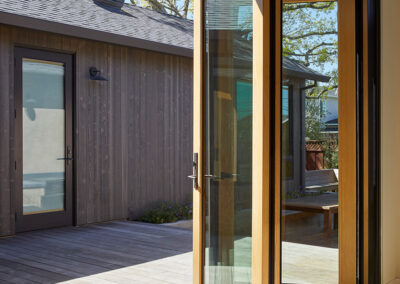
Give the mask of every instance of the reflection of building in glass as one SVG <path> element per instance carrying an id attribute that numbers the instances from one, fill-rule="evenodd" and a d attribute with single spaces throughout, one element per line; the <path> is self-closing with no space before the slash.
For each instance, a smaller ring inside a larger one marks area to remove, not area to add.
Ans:
<path id="1" fill-rule="evenodd" d="M 328 82 L 330 78 L 319 73 L 285 56 L 282 60 L 283 71 L 282 108 L 282 175 L 285 181 L 286 192 L 295 192 L 305 188 L 305 165 L 306 161 L 305 152 L 305 88 L 309 81 Z M 251 149 L 252 89 L 251 85 L 252 83 L 249 71 L 251 67 L 252 57 L 251 51 L 246 45 L 252 44 L 252 40 L 244 41 L 239 37 L 235 43 L 237 47 L 234 51 L 234 61 L 236 65 L 241 67 L 234 70 L 236 85 L 237 124 L 238 142 L 237 171 L 238 169 L 238 184 L 244 180 L 251 180 Z M 240 185 L 236 196 L 244 197 L 244 194 L 240 194 Z M 294 148 L 302 150 L 294 152 Z M 242 204 L 246 203 L 241 199 Z M 247 206 L 250 206 L 250 199 Z"/>
<path id="2" fill-rule="evenodd" d="M 284 57 L 282 60 L 283 73 L 282 92 L 282 146 L 282 177 L 284 181 L 283 187 L 287 196 L 301 192 L 305 189 L 305 172 L 306 166 L 305 143 L 306 139 L 305 134 L 305 104 L 306 96 L 305 89 L 309 85 L 308 81 L 323 82 L 328 82 L 330 78 L 302 65 L 294 60 Z"/>
<path id="3" fill-rule="evenodd" d="M 329 91 L 324 99 L 320 100 L 323 117 L 322 116 L 323 123 L 324 121 L 325 129 L 322 131 L 328 134 L 336 134 L 337 136 L 338 130 L 338 90 L 337 89 Z"/>
<path id="4" fill-rule="evenodd" d="M 23 206 L 24 214 L 54 210 L 60 210 L 64 209 L 64 173 L 65 169 L 64 161 L 59 159 L 65 156 L 64 129 L 65 122 L 64 99 L 64 66 L 60 63 L 28 59 L 23 59 L 23 66 L 23 169 Z"/>

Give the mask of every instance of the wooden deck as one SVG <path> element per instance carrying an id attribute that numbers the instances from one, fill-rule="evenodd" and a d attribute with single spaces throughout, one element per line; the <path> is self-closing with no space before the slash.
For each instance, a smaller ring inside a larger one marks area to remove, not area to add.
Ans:
<path id="1" fill-rule="evenodd" d="M 0 239 L 0 283 L 57 283 L 67 281 L 71 283 L 170 283 L 192 283 L 192 231 L 159 225 L 120 221 L 81 227 L 71 227 L 25 233 L 9 238 Z"/>

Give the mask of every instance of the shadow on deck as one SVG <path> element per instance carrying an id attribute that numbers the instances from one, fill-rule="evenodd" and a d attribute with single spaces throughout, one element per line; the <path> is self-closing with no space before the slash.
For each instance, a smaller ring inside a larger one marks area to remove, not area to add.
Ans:
<path id="1" fill-rule="evenodd" d="M 0 283 L 57 283 L 67 281 L 73 283 L 192 283 L 192 231 L 158 225 L 130 222 L 118 221 L 81 227 L 70 227 L 23 233 L 11 238 L 0 239 Z"/>

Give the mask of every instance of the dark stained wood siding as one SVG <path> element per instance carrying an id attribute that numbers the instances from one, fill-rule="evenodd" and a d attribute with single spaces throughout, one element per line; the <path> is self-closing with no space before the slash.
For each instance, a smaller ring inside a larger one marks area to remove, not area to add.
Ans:
<path id="1" fill-rule="evenodd" d="M 10 69 L 12 68 L 12 61 L 10 57 L 11 49 L 9 42 L 11 41 L 11 35 L 4 27 L 0 25 L 0 234 L 8 235 L 12 233 L 13 229 L 11 203 L 11 177 L 10 175 L 12 167 L 11 156 L 11 147 L 12 129 L 10 123 L 10 107 L 9 107 L 13 100 L 13 87 L 11 83 Z"/>
<path id="2" fill-rule="evenodd" d="M 189 202 L 191 198 L 191 182 L 185 177 L 191 173 L 192 139 L 192 59 L 92 41 L 2 25 L 0 25 L 0 183 L 0 235 L 9 235 L 14 233 L 14 209 L 12 203 L 13 123 L 12 115 L 13 105 L 13 47 L 20 46 L 53 50 L 74 54 L 76 66 L 75 83 L 75 161 L 76 223 L 79 225 L 138 216 L 156 204 L 162 202 Z M 88 69 L 92 66 L 96 66 L 108 80 L 107 82 L 89 81 Z"/>

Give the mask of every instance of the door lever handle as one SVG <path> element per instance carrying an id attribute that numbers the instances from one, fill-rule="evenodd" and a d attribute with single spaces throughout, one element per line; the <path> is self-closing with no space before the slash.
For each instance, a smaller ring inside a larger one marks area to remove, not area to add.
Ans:
<path id="1" fill-rule="evenodd" d="M 199 187 L 198 184 L 198 153 L 194 153 L 193 156 L 193 174 L 187 177 L 193 180 L 193 188 L 196 189 Z"/>
<path id="2" fill-rule="evenodd" d="M 73 160 L 73 158 L 67 157 L 63 158 L 57 158 L 57 160 L 65 160 L 69 161 Z"/>
<path id="3" fill-rule="evenodd" d="M 61 158 L 57 158 L 57 160 L 62 160 L 67 161 L 66 164 L 69 165 L 70 163 L 70 161 L 74 160 L 72 156 L 72 151 L 70 146 L 67 146 L 66 151 L 66 157 Z"/>
<path id="4" fill-rule="evenodd" d="M 217 176 L 210 174 L 205 174 L 204 177 L 207 178 L 214 179 L 219 178 Z"/>
<path id="5" fill-rule="evenodd" d="M 226 179 L 231 179 L 235 177 L 239 176 L 239 174 L 233 174 L 222 172 L 221 171 L 221 176 L 216 176 L 211 174 L 207 174 L 203 176 L 206 178 L 208 178 L 216 180 L 217 179 L 221 180 Z"/>

